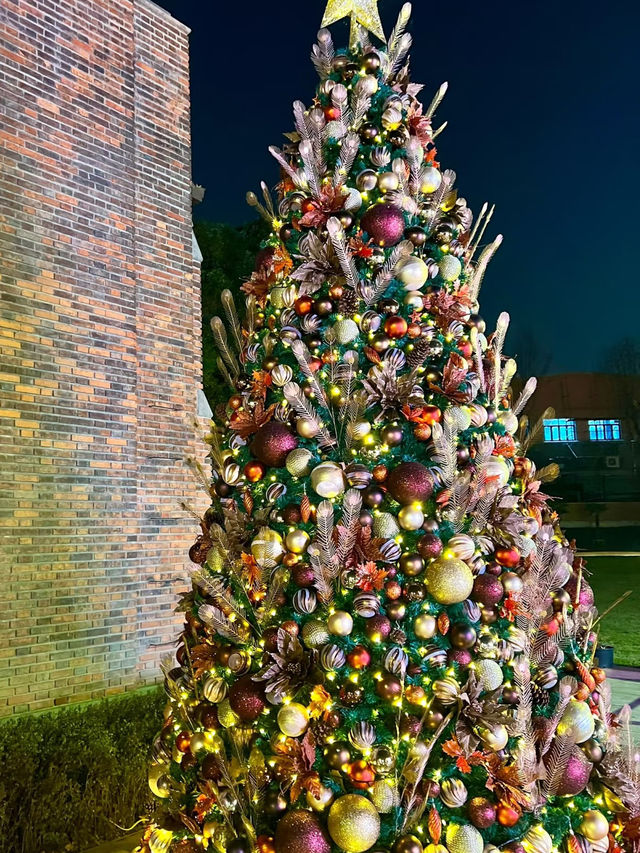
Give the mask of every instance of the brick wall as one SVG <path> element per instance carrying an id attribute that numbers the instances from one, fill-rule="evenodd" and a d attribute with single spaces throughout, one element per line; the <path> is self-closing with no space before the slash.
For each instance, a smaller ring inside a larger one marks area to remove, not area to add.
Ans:
<path id="1" fill-rule="evenodd" d="M 197 450 L 193 426 L 200 375 L 199 275 L 192 255 L 188 67 L 188 30 L 149 0 L 0 0 L 0 714 L 36 709 L 122 690 L 156 677 L 159 658 L 168 650 L 175 630 L 175 589 L 195 527 L 178 503 L 198 501 L 184 458 Z"/>

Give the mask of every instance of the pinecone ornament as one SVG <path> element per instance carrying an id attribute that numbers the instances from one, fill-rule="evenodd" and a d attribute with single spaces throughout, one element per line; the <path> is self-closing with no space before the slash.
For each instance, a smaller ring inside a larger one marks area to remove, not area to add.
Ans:
<path id="1" fill-rule="evenodd" d="M 359 298 L 353 288 L 345 287 L 342 295 L 338 302 L 338 313 L 346 317 L 352 317 L 358 312 L 359 304 Z"/>

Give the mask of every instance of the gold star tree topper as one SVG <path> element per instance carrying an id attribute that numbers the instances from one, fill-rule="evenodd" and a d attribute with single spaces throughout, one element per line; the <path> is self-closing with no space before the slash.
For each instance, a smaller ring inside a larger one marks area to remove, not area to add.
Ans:
<path id="1" fill-rule="evenodd" d="M 385 37 L 377 5 L 378 0 L 329 0 L 322 22 L 322 26 L 326 27 L 348 16 L 351 20 L 350 47 L 354 48 L 358 43 L 359 37 L 359 27 L 363 27 L 384 42 Z"/>

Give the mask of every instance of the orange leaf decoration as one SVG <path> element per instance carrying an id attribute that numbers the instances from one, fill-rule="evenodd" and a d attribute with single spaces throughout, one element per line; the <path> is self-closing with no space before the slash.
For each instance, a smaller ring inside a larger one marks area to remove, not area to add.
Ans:
<path id="1" fill-rule="evenodd" d="M 248 515 L 251 515 L 254 505 L 254 501 L 250 491 L 248 489 L 244 489 L 242 498 L 244 507 Z"/>
<path id="2" fill-rule="evenodd" d="M 575 663 L 576 669 L 582 682 L 587 686 L 590 692 L 593 692 L 596 688 L 596 684 L 595 680 L 588 669 L 583 662 L 576 658 Z"/>
<path id="3" fill-rule="evenodd" d="M 308 522 L 311 515 L 311 506 L 310 501 L 306 493 L 302 498 L 300 506 L 301 516 L 302 520 L 304 523 Z"/>
<path id="4" fill-rule="evenodd" d="M 567 837 L 566 842 L 567 853 L 580 853 L 581 850 L 580 845 L 574 833 L 570 833 Z"/>
<path id="5" fill-rule="evenodd" d="M 439 844 L 442 832 L 442 822 L 438 810 L 432 805 L 429 815 L 428 824 L 429 833 L 435 845 Z"/>
<path id="6" fill-rule="evenodd" d="M 441 612 L 437 619 L 438 629 L 441 635 L 446 635 L 449 629 L 450 625 L 450 620 L 446 612 Z"/>

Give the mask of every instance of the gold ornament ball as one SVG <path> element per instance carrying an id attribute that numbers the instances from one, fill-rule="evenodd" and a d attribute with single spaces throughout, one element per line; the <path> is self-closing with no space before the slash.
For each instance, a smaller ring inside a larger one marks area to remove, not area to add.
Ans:
<path id="1" fill-rule="evenodd" d="M 452 282 L 458 279 L 462 271 L 462 265 L 459 259 L 452 255 L 446 254 L 439 263 L 439 271 L 440 275 L 445 281 Z"/>
<path id="2" fill-rule="evenodd" d="M 422 508 L 411 505 L 400 508 L 398 515 L 398 521 L 402 529 L 412 531 L 419 530 L 424 522 L 424 516 Z"/>
<path id="3" fill-rule="evenodd" d="M 337 799 L 330 808 L 328 819 L 328 830 L 333 841 L 347 853 L 363 853 L 371 848 L 377 842 L 380 832 L 380 819 L 378 811 L 372 802 L 364 796 L 353 794 L 348 794 Z"/>
<path id="4" fill-rule="evenodd" d="M 161 764 L 154 764 L 149 768 L 148 775 L 148 781 L 149 787 L 153 794 L 160 798 L 166 798 L 170 796 L 169 787 L 170 778 L 168 774 L 169 767 Z"/>
<path id="5" fill-rule="evenodd" d="M 338 320 L 333 327 L 333 331 L 337 342 L 342 345 L 348 344 L 359 337 L 360 331 L 356 322 L 349 318 Z"/>
<path id="6" fill-rule="evenodd" d="M 319 433 L 319 426 L 315 419 L 311 418 L 298 418 L 296 425 L 296 429 L 299 435 L 304 438 L 313 438 Z"/>
<path id="7" fill-rule="evenodd" d="M 251 543 L 251 551 L 252 555 L 260 567 L 270 569 L 275 567 L 281 560 L 285 551 L 282 538 L 278 532 L 267 527 L 262 527 Z"/>
<path id="8" fill-rule="evenodd" d="M 299 477 L 307 475 L 311 468 L 310 463 L 313 458 L 313 454 L 308 450 L 304 448 L 296 448 L 289 453 L 286 458 L 285 465 L 287 470 L 292 476 Z"/>
<path id="9" fill-rule="evenodd" d="M 414 632 L 416 636 L 422 639 L 430 639 L 437 633 L 437 623 L 435 618 L 430 614 L 426 613 L 422 613 L 414 620 Z"/>
<path id="10" fill-rule="evenodd" d="M 318 648 L 328 642 L 330 637 L 329 633 L 325 625 L 320 620 L 310 620 L 304 624 L 302 631 L 302 637 L 305 644 L 308 648 Z"/>
<path id="11" fill-rule="evenodd" d="M 609 831 L 609 824 L 607 818 L 600 812 L 596 810 L 589 810 L 584 813 L 579 829 L 580 833 L 590 842 L 595 842 L 599 841 L 607 836 Z"/>
<path id="12" fill-rule="evenodd" d="M 240 720 L 239 716 L 235 713 L 231 707 L 228 698 L 217 705 L 218 711 L 218 718 L 221 725 L 225 728 L 231 728 L 237 724 Z"/>
<path id="13" fill-rule="evenodd" d="M 522 839 L 522 845 L 527 853 L 552 853 L 553 841 L 551 837 L 540 823 L 531 827 Z"/>
<path id="14" fill-rule="evenodd" d="M 390 539 L 394 537 L 399 533 L 400 529 L 395 516 L 391 513 L 387 512 L 380 512 L 375 514 L 372 527 L 374 536 L 386 539 Z"/>
<path id="15" fill-rule="evenodd" d="M 470 825 L 465 825 L 449 824 L 446 831 L 446 846 L 450 853 L 483 853 L 484 843 L 481 833 L 474 827 Z"/>
<path id="16" fill-rule="evenodd" d="M 311 471 L 311 484 L 315 492 L 324 498 L 333 498 L 338 496 L 344 492 L 345 488 L 345 478 L 341 467 L 333 462 L 323 462 Z"/>
<path id="17" fill-rule="evenodd" d="M 496 661 L 489 659 L 481 659 L 475 662 L 474 667 L 475 672 L 480 689 L 484 692 L 496 690 L 503 682 L 503 673 L 501 667 Z"/>
<path id="18" fill-rule="evenodd" d="M 496 724 L 490 727 L 482 727 L 477 731 L 484 745 L 489 749 L 496 752 L 504 749 L 507 744 L 509 736 L 506 727 L 500 724 Z"/>
<path id="19" fill-rule="evenodd" d="M 150 853 L 166 853 L 170 850 L 173 838 L 173 834 L 170 830 L 166 830 L 162 828 L 156 827 L 152 832 L 148 842 Z"/>
<path id="20" fill-rule="evenodd" d="M 595 729 L 595 720 L 587 703 L 585 702 L 572 699 L 567 706 L 563 714 L 557 727 L 558 736 L 567 736 L 573 739 L 575 743 L 583 743 L 591 738 Z"/>
<path id="21" fill-rule="evenodd" d="M 302 554 L 306 549 L 310 541 L 310 535 L 305 531 L 300 529 L 296 529 L 289 532 L 285 539 L 285 544 L 288 550 L 295 554 Z"/>
<path id="22" fill-rule="evenodd" d="M 459 603 L 467 599 L 473 588 L 474 577 L 468 565 L 457 558 L 442 556 L 437 558 L 427 567 L 426 574 L 427 585 L 430 595 L 440 604 L 449 605 Z"/>
<path id="23" fill-rule="evenodd" d="M 373 784 L 369 790 L 372 802 L 380 814 L 388 814 L 398 803 L 398 793 L 394 783 L 386 779 L 380 779 Z"/>
<path id="24" fill-rule="evenodd" d="M 307 804 L 315 811 L 320 812 L 325 810 L 333 801 L 334 797 L 334 793 L 332 789 L 323 785 L 322 785 L 317 798 L 311 792 L 307 792 L 306 796 Z"/>
<path id="25" fill-rule="evenodd" d="M 228 691 L 228 685 L 222 678 L 211 676 L 206 679 L 203 686 L 203 693 L 206 699 L 213 703 L 218 703 L 222 701 L 227 697 Z"/>
<path id="26" fill-rule="evenodd" d="M 282 733 L 289 737 L 298 737 L 304 733 L 308 727 L 309 723 L 309 713 L 306 707 L 299 703 L 293 702 L 280 708 L 277 717 L 278 725 Z"/>
<path id="27" fill-rule="evenodd" d="M 336 611 L 330 615 L 327 621 L 327 626 L 330 633 L 337 636 L 349 636 L 353 629 L 353 620 L 350 614 L 345 611 Z"/>

